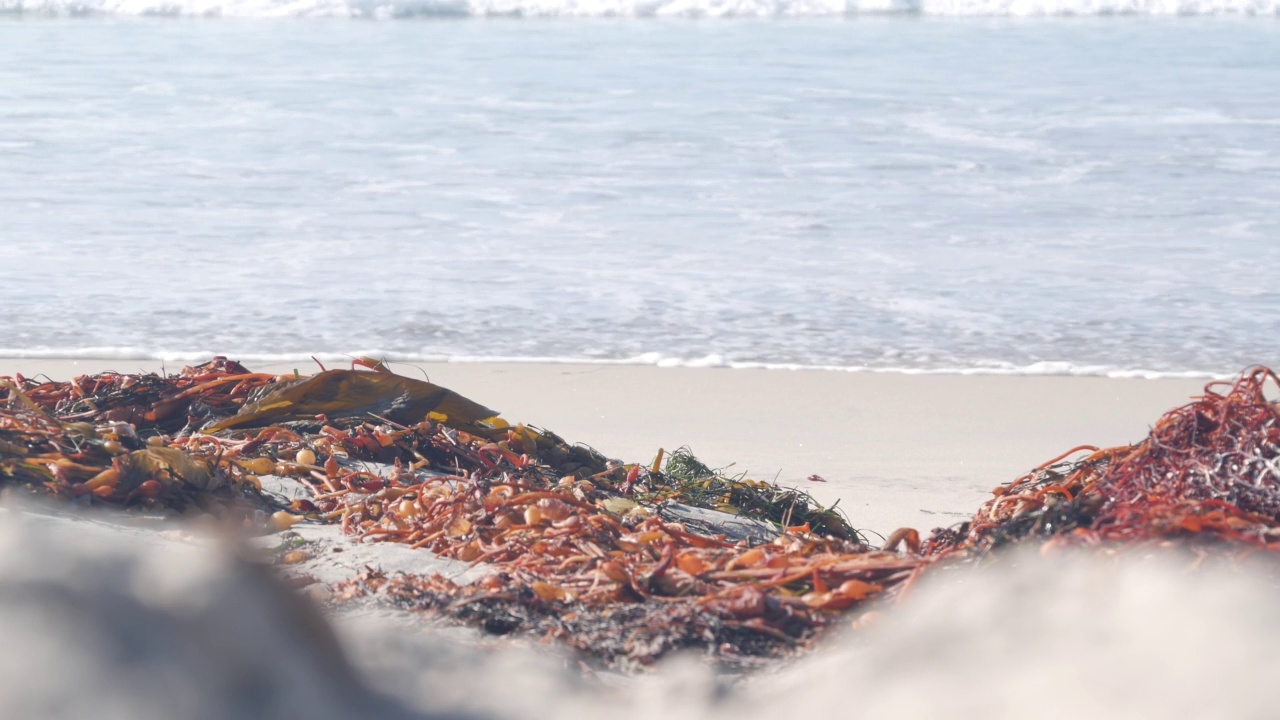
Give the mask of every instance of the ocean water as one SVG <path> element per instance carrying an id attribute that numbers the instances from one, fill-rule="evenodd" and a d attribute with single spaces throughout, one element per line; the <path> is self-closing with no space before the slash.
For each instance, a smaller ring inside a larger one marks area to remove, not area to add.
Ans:
<path id="1" fill-rule="evenodd" d="M 392 0 L 0 0 L 0 356 L 198 357 L 216 352 L 248 359 L 376 353 L 393 359 L 547 359 L 729 366 L 830 367 L 916 372 L 1021 372 L 1135 375 L 1230 373 L 1252 363 L 1280 363 L 1280 0 Z"/>

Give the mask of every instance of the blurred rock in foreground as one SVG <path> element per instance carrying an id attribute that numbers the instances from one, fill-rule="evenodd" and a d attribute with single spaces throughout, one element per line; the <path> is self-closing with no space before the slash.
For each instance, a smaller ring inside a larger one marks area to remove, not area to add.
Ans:
<path id="1" fill-rule="evenodd" d="M 347 611 L 327 619 L 263 568 L 243 560 L 225 546 L 88 520 L 2 514 L 0 520 L 0 717 L 112 720 L 274 718 L 339 719 L 475 718 L 479 720 L 772 720 L 783 717 L 1096 718 L 1175 717 L 1270 718 L 1280 704 L 1280 656 L 1273 647 L 1280 634 L 1280 571 L 1267 561 L 1224 562 L 1171 552 L 1108 558 L 1101 554 L 1008 554 L 994 566 L 974 571 L 944 571 L 861 631 L 831 637 L 824 649 L 801 661 L 735 682 L 717 676 L 696 658 L 675 657 L 644 678 L 594 675 L 562 653 L 521 640 L 483 640 L 468 631 L 427 628 L 422 619 L 386 608 Z"/>
<path id="2" fill-rule="evenodd" d="M 98 720 L 269 718 L 304 718 L 409 717 L 404 709 L 366 689 L 348 665 L 328 625 L 317 610 L 287 590 L 268 570 L 237 558 L 231 550 L 197 544 L 149 541 L 87 522 L 21 520 L 8 512 L 0 523 L 0 679 L 0 716 L 7 718 L 94 718 Z"/>

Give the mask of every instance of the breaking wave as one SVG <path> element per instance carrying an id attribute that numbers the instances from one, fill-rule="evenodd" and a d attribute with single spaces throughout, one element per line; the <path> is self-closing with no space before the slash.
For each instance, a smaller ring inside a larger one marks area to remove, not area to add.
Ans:
<path id="1" fill-rule="evenodd" d="M 0 0 L 0 13 L 57 16 L 161 16 L 263 18 L 349 18 L 486 17 L 676 18 L 846 17 L 866 14 L 887 15 L 1028 17 L 1136 15 L 1141 16 L 1280 16 L 1280 0 Z"/>

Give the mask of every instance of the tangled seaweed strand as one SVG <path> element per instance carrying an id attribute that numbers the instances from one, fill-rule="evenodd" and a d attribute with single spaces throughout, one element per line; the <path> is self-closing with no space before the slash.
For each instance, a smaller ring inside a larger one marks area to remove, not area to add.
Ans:
<path id="1" fill-rule="evenodd" d="M 960 550 L 977 556 L 1012 543 L 1034 540 L 1080 545 L 1168 542 L 1229 545 L 1254 550 L 1280 551 L 1280 408 L 1266 396 L 1267 387 L 1280 385 L 1275 372 L 1261 367 L 1247 372 L 1233 383 L 1209 383 L 1202 397 L 1159 418 L 1147 438 L 1133 445 L 1104 449 L 1087 446 L 1076 448 L 996 491 L 973 519 L 956 530 L 937 532 L 926 545 L 926 555 L 952 555 Z M 1083 450 L 1091 453 L 1082 459 L 1063 463 L 1063 459 Z"/>

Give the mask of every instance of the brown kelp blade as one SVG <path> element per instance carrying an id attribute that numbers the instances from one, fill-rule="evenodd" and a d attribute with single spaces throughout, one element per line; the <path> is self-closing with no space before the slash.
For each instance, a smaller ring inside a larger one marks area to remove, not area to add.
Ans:
<path id="1" fill-rule="evenodd" d="M 387 373 L 377 373 L 348 370 L 329 370 L 304 379 L 284 383 L 256 401 L 245 404 L 237 414 L 207 426 L 205 431 L 214 432 L 233 428 L 262 426 L 297 421 L 314 421 L 319 414 L 332 421 L 347 418 L 367 419 L 371 414 L 406 426 L 420 423 L 431 413 L 446 416 L 445 424 L 468 426 L 497 415 L 497 413 L 455 392 L 428 382 Z"/>

